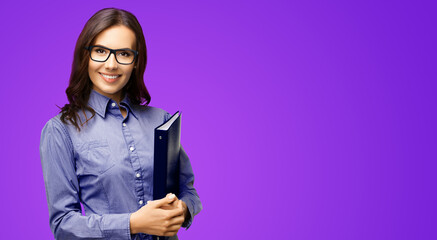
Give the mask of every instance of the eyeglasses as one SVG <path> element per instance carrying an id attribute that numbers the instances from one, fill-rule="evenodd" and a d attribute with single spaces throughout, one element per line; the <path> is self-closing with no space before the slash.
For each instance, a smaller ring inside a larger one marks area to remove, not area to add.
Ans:
<path id="1" fill-rule="evenodd" d="M 85 47 L 85 49 L 89 50 L 90 56 L 90 57 L 93 61 L 100 62 L 106 62 L 109 58 L 112 52 L 113 53 L 117 62 L 120 64 L 127 65 L 132 64 L 135 60 L 138 54 L 138 51 L 126 48 L 122 49 L 111 49 L 106 47 L 100 46 L 88 46 L 90 47 Z"/>

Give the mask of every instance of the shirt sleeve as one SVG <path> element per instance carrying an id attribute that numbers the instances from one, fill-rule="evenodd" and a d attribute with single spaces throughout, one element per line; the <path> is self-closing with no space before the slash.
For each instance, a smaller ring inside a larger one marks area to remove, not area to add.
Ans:
<path id="1" fill-rule="evenodd" d="M 190 214 L 190 217 L 186 219 L 182 225 L 183 228 L 184 226 L 187 230 L 191 226 L 194 216 L 198 214 L 203 208 L 196 190 L 193 185 L 194 185 L 194 175 L 190 161 L 185 151 L 181 145 L 180 154 L 180 160 L 179 193 L 178 198 L 186 203 L 188 210 Z M 167 112 L 164 116 L 164 122 L 171 118 L 172 115 Z"/>
<path id="2" fill-rule="evenodd" d="M 80 191 L 79 184 L 75 170 L 74 151 L 73 145 L 65 126 L 57 119 L 53 117 L 44 127 L 41 134 L 40 149 L 40 155 L 43 173 L 49 212 L 49 217 L 50 227 L 56 239 L 131 239 L 130 228 L 130 213 L 120 214 L 102 214 L 104 215 L 91 214 L 87 216 L 83 216 L 81 212 L 79 193 Z"/>
<path id="3" fill-rule="evenodd" d="M 187 229 L 191 226 L 194 216 L 200 212 L 203 208 L 196 190 L 193 185 L 194 185 L 194 176 L 190 161 L 185 151 L 181 145 L 180 156 L 180 176 L 179 180 L 180 184 L 180 193 L 178 198 L 185 202 L 190 213 L 190 217 L 186 219 L 182 226 Z"/>

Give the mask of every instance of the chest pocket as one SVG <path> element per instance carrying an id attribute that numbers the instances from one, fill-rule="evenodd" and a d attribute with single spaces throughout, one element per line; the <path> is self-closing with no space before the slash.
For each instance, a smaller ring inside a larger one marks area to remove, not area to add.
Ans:
<path id="1" fill-rule="evenodd" d="M 93 174 L 101 174 L 105 172 L 115 165 L 114 159 L 111 156 L 111 152 L 107 140 L 103 139 L 104 140 L 94 140 L 87 142 L 82 143 L 77 146 L 78 159 L 77 160 L 77 166 L 79 171 L 84 173 Z"/>

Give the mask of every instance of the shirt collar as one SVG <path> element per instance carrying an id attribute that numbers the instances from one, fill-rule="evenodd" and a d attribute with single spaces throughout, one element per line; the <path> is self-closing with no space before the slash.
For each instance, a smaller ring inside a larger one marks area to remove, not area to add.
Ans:
<path id="1" fill-rule="evenodd" d="M 90 95 L 88 102 L 88 105 L 98 114 L 103 118 L 105 118 L 106 113 L 108 105 L 111 101 L 114 102 L 112 99 L 105 96 L 92 89 Z M 124 106 L 126 108 L 132 113 L 135 118 L 137 118 L 137 116 L 134 111 L 133 105 L 132 103 L 126 95 L 122 101 L 121 100 L 120 105 Z"/>
<path id="2" fill-rule="evenodd" d="M 125 107 L 131 112 L 134 117 L 138 119 L 138 117 L 136 113 L 135 114 L 135 110 L 134 105 L 127 96 L 127 93 L 124 98 L 120 103 L 120 105 L 124 106 Z"/>

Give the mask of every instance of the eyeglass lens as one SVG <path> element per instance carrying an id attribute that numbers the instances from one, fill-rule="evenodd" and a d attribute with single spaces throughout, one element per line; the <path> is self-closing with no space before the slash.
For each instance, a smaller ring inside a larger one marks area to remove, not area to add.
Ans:
<path id="1" fill-rule="evenodd" d="M 99 61 L 102 62 L 106 61 L 109 57 L 110 51 L 107 49 L 100 47 L 93 47 L 91 50 L 91 59 L 95 61 Z M 130 64 L 133 62 L 135 55 L 133 51 L 127 50 L 117 50 L 115 56 L 117 61 L 122 64 Z"/>

